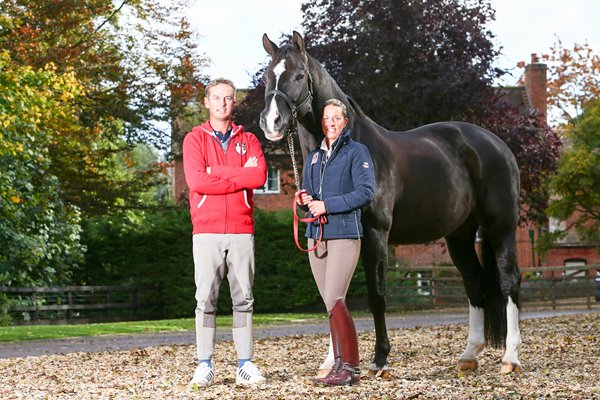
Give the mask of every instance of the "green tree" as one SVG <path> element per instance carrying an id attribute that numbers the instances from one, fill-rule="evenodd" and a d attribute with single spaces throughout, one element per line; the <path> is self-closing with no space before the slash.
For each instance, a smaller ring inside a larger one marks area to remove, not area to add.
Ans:
<path id="1" fill-rule="evenodd" d="M 550 189 L 553 194 L 548 210 L 548 215 L 564 221 L 572 221 L 572 226 L 568 226 L 567 229 L 574 226 L 584 241 L 600 242 L 600 99 L 595 99 L 587 103 L 584 107 L 584 112 L 580 118 L 566 133 L 567 146 L 559 160 L 557 173 L 550 181 Z"/>
<path id="2" fill-rule="evenodd" d="M 144 206 L 142 193 L 167 176 L 166 164 L 154 163 L 144 171 L 135 170 L 123 173 L 123 167 L 129 167 L 118 163 L 132 151 L 135 143 L 144 142 L 165 149 L 170 144 L 168 122 L 172 117 L 171 86 L 191 78 L 183 66 L 193 65 L 193 79 L 200 80 L 198 71 L 206 60 L 196 52 L 196 38 L 190 29 L 184 14 L 187 1 L 145 0 L 126 0 L 115 2 L 104 0 L 61 1 L 47 0 L 29 1 L 8 0 L 0 2 L 0 47 L 7 51 L 16 65 L 43 68 L 51 62 L 58 74 L 71 71 L 85 89 L 85 96 L 77 97 L 78 117 L 75 126 L 63 126 L 49 146 L 50 169 L 60 182 L 60 193 L 64 200 L 79 207 L 85 213 L 103 214 L 114 208 Z"/>
<path id="3" fill-rule="evenodd" d="M 69 281 L 71 271 L 82 258 L 83 250 L 79 240 L 80 228 L 80 213 L 77 207 L 65 203 L 60 196 L 57 177 L 51 173 L 50 148 L 56 137 L 54 133 L 62 128 L 77 125 L 76 101 L 85 93 L 73 73 L 57 74 L 52 66 L 42 70 L 35 70 L 30 67 L 14 67 L 8 52 L 0 52 L 0 144 L 0 285 L 25 286 L 63 284 Z"/>

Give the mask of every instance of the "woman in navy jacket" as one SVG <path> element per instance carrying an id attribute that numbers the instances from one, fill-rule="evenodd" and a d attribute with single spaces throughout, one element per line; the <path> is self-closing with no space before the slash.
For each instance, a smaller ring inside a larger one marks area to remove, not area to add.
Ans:
<path id="1" fill-rule="evenodd" d="M 320 147 L 312 151 L 305 160 L 303 178 L 303 190 L 298 200 L 301 205 L 307 206 L 311 214 L 316 217 L 325 215 L 328 221 L 322 225 L 317 221 L 308 225 L 306 232 L 309 248 L 313 248 L 322 234 L 322 240 L 314 251 L 309 252 L 309 259 L 314 278 L 329 315 L 331 339 L 330 348 L 333 348 L 333 360 L 327 361 L 320 368 L 317 381 L 329 385 L 345 385 L 359 382 L 360 374 L 358 369 L 359 361 L 357 337 L 353 321 L 345 302 L 346 293 L 358 261 L 363 231 L 361 221 L 361 208 L 369 203 L 374 195 L 375 181 L 372 161 L 368 149 L 364 145 L 352 140 L 350 132 L 346 127 L 348 121 L 346 107 L 342 102 L 336 99 L 326 101 L 323 111 L 322 126 L 325 137 Z"/>

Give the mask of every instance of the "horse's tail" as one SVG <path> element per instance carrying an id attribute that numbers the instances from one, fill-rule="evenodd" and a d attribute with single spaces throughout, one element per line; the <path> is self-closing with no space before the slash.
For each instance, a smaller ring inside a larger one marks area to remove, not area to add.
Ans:
<path id="1" fill-rule="evenodd" d="M 483 280 L 484 302 L 484 314 L 485 338 L 488 343 L 495 347 L 503 347 L 506 338 L 507 328 L 506 303 L 501 289 L 499 273 L 493 248 L 488 237 L 484 233 L 481 248 L 481 253 L 483 264 Z"/>

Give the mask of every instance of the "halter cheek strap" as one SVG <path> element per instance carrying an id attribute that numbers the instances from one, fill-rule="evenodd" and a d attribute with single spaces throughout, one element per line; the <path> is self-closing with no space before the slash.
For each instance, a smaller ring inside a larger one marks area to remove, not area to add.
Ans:
<path id="1" fill-rule="evenodd" d="M 313 96 L 313 85 L 312 78 L 310 72 L 308 72 L 308 92 L 304 99 L 297 104 L 284 92 L 277 89 L 273 89 L 266 92 L 265 96 L 276 95 L 281 96 L 291 110 L 294 119 L 296 120 L 298 115 L 298 111 L 300 111 L 302 115 L 306 114 L 310 108 L 312 102 Z M 302 109 L 306 107 L 306 111 Z"/>

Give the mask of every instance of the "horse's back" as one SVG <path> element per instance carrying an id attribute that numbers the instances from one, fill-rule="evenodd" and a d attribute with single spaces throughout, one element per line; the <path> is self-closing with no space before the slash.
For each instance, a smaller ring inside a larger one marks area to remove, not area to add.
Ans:
<path id="1" fill-rule="evenodd" d="M 486 220 L 509 219 L 508 225 L 516 224 L 516 215 L 519 186 L 519 173 L 514 157 L 506 145 L 494 134 L 478 126 L 462 122 L 439 122 L 403 132 L 378 131 L 373 134 L 378 135 L 378 144 L 372 143 L 377 180 L 380 198 L 374 202 L 371 211 L 381 220 L 381 210 L 392 210 L 386 219 L 391 223 L 390 238 L 391 243 L 416 243 L 433 240 L 447 235 L 462 225 L 467 218 L 473 217 L 483 224 Z"/>

